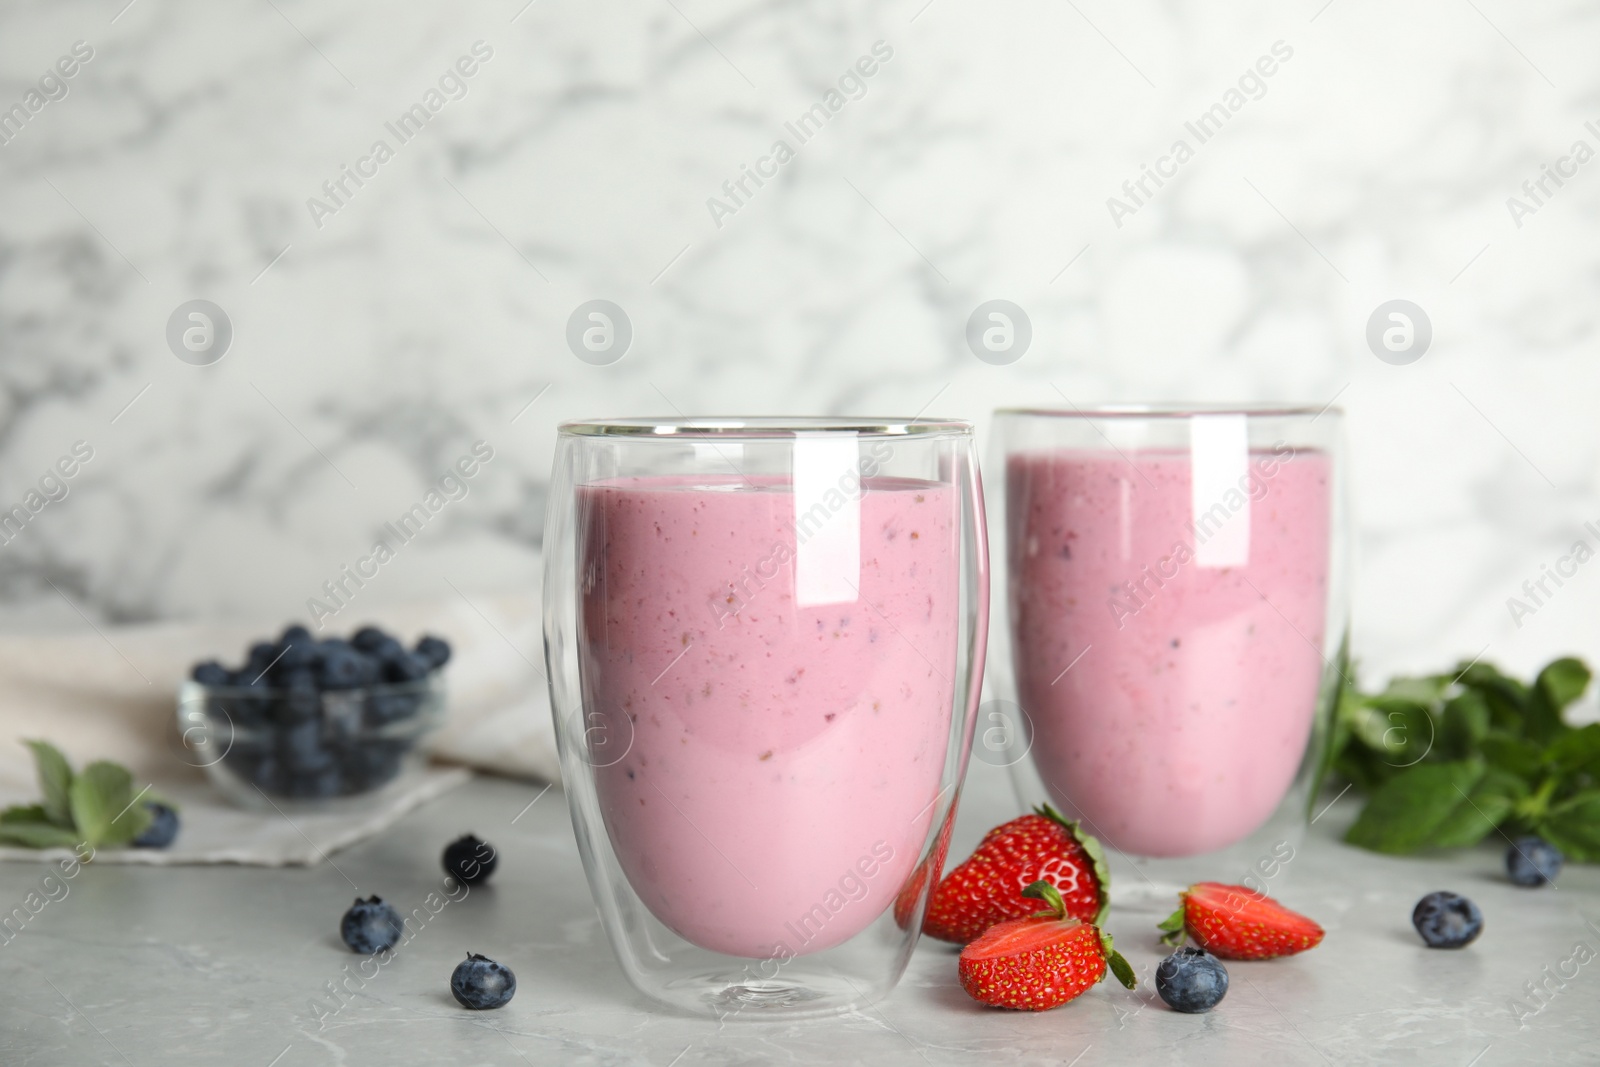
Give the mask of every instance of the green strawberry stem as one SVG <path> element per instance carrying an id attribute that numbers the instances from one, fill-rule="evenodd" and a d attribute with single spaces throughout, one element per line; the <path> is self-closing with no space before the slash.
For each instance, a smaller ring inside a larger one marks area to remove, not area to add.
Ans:
<path id="1" fill-rule="evenodd" d="M 1051 820 L 1064 828 L 1079 844 L 1089 858 L 1097 884 L 1100 904 L 1093 923 L 1098 926 L 1103 924 L 1109 911 L 1111 875 L 1104 848 L 1097 838 L 1083 830 L 1078 822 L 1070 820 L 1046 802 L 1035 808 L 1035 813 Z"/>
<path id="2" fill-rule="evenodd" d="M 1134 989 L 1138 983 L 1134 970 L 1125 958 L 1114 949 L 1111 935 L 1101 932 L 1100 937 L 1102 947 L 1110 972 L 1115 975 L 1121 984 L 1128 989 Z M 1104 975 L 1100 978 L 1103 982 Z"/>
<path id="3" fill-rule="evenodd" d="M 1164 932 L 1160 942 L 1170 947 L 1176 947 L 1182 944 L 1186 936 L 1185 919 L 1185 904 L 1180 899 L 1180 905 L 1174 913 L 1160 923 L 1157 927 Z"/>
<path id="4" fill-rule="evenodd" d="M 1047 904 L 1050 910 L 1036 913 L 1037 916 L 1048 916 L 1059 920 L 1066 917 L 1065 903 L 1058 890 L 1054 885 L 1043 879 L 1034 882 L 1021 891 L 1023 896 L 1041 900 Z"/>

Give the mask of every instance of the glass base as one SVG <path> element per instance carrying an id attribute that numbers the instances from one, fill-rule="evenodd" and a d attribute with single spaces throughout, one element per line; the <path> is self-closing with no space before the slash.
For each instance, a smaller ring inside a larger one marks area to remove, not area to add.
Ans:
<path id="1" fill-rule="evenodd" d="M 741 1020 L 764 1021 L 798 1019 L 843 1014 L 866 1006 L 881 998 L 887 990 L 873 992 L 866 983 L 853 980 L 837 973 L 810 972 L 791 966 L 775 979 L 762 979 L 751 975 L 747 970 L 715 970 L 682 977 L 648 991 L 651 997 L 693 1014 L 712 1017 L 722 1021 Z"/>

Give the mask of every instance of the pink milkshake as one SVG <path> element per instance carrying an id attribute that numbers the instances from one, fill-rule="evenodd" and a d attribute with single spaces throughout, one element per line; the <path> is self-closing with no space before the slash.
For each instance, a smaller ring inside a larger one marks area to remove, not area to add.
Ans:
<path id="1" fill-rule="evenodd" d="M 635 477 L 577 488 L 578 574 L 582 594 L 578 661 L 585 710 L 598 709 L 632 735 L 624 756 L 596 769 L 596 787 L 607 832 L 629 883 L 658 920 L 697 946 L 744 957 L 802 955 L 840 944 L 869 926 L 894 901 L 930 830 L 951 728 L 958 614 L 959 497 L 950 485 L 904 479 L 866 478 L 856 507 L 797 524 L 794 491 L 782 479 Z M 860 526 L 844 532 L 849 552 L 818 563 L 817 544 L 839 544 L 840 523 Z"/>
<path id="2" fill-rule="evenodd" d="M 1006 488 L 1011 625 L 1019 701 L 1033 723 L 1032 758 L 1053 800 L 1116 849 L 1150 858 L 1195 855 L 1235 844 L 1261 826 L 1284 799 L 1307 749 L 1323 667 L 1322 650 L 1328 594 L 1331 461 L 1322 451 L 1250 451 L 1247 470 L 1236 490 L 1204 501 L 1193 491 L 1191 454 L 1184 450 L 1020 451 L 1009 457 Z"/>

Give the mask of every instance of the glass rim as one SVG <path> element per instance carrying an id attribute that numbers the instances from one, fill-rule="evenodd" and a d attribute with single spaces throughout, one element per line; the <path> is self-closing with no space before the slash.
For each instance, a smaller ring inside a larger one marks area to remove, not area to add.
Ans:
<path id="1" fill-rule="evenodd" d="M 1327 413 L 1341 418 L 1345 414 L 1342 408 L 1332 403 L 1320 406 L 1285 403 L 1174 403 L 1157 402 L 1095 405 L 1067 409 L 1019 407 L 994 409 L 994 416 L 1017 416 L 1074 419 L 1176 419 L 1204 415 L 1240 415 L 1251 418 L 1294 417 L 1308 416 L 1314 420 Z"/>
<path id="2" fill-rule="evenodd" d="M 678 416 L 669 418 L 630 418 L 564 421 L 557 426 L 559 435 L 569 437 L 625 437 L 639 439 L 779 439 L 805 433 L 850 433 L 866 437 L 899 436 L 973 436 L 973 423 L 962 420 L 915 417 L 910 419 L 837 417 L 833 416 L 803 417 L 752 416 L 748 417 Z"/>

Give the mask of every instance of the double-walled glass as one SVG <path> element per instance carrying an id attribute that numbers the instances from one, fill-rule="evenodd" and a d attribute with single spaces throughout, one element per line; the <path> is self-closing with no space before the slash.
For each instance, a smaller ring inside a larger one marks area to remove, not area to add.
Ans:
<path id="1" fill-rule="evenodd" d="M 566 791 L 582 860 L 609 939 L 629 980 L 646 995 L 691 1012 L 724 1017 L 786 1017 L 848 1010 L 885 996 L 905 969 L 948 837 L 970 748 L 987 634 L 987 550 L 981 490 L 970 425 L 961 422 L 738 419 L 567 423 L 561 426 L 546 527 L 545 640 L 552 700 Z"/>
<path id="2" fill-rule="evenodd" d="M 997 520 L 1005 550 L 1008 645 L 992 675 L 1003 700 L 994 717 L 1017 728 L 984 731 L 985 738 L 1003 744 L 1021 800 L 1053 803 L 1111 846 L 1123 869 L 1118 899 L 1171 909 L 1171 889 L 1199 879 L 1238 883 L 1267 894 L 1284 887 L 1303 839 L 1340 675 L 1346 635 L 1346 552 L 1341 416 L 1337 409 L 1221 407 L 998 411 L 996 449 L 1004 500 Z"/>

